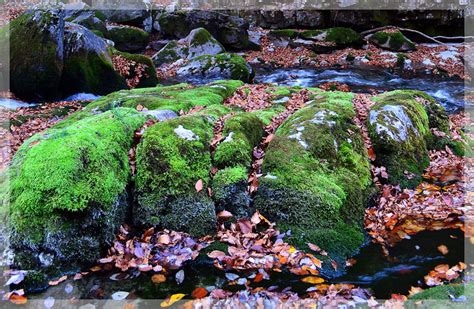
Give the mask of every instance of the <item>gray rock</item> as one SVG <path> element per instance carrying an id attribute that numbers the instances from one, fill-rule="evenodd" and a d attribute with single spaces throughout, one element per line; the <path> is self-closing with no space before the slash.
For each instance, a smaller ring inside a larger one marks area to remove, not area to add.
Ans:
<path id="1" fill-rule="evenodd" d="M 170 119 L 176 118 L 179 116 L 174 111 L 170 110 L 148 110 L 143 112 L 145 113 L 145 114 L 153 116 L 156 119 L 160 121 L 162 121 Z"/>

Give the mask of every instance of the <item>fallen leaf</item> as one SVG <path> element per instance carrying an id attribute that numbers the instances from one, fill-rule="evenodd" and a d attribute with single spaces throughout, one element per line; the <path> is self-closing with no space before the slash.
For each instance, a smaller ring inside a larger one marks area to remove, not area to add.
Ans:
<path id="1" fill-rule="evenodd" d="M 171 240 L 170 241 L 170 236 L 167 234 L 163 234 L 159 236 L 157 242 L 161 244 L 167 245 L 169 244 Z"/>
<path id="2" fill-rule="evenodd" d="M 202 287 L 197 287 L 192 293 L 192 297 L 196 299 L 200 299 L 206 297 L 208 293 L 206 289 Z"/>
<path id="3" fill-rule="evenodd" d="M 302 282 L 312 284 L 319 284 L 324 282 L 326 281 L 322 278 L 314 276 L 309 276 L 301 279 Z"/>
<path id="4" fill-rule="evenodd" d="M 172 305 L 183 298 L 185 295 L 186 294 L 178 293 L 176 294 L 172 294 L 170 298 L 163 301 L 160 305 L 162 307 L 168 307 Z"/>
<path id="5" fill-rule="evenodd" d="M 114 300 L 123 300 L 127 298 L 129 294 L 129 292 L 121 291 L 120 291 L 113 293 L 111 296 L 111 298 Z"/>
<path id="6" fill-rule="evenodd" d="M 64 276 L 63 276 L 57 280 L 51 281 L 50 281 L 47 283 L 51 286 L 55 286 L 64 281 L 68 278 L 67 277 L 66 275 Z"/>
<path id="7" fill-rule="evenodd" d="M 447 246 L 443 245 L 441 245 L 437 247 L 438 251 L 442 254 L 444 255 L 448 254 L 449 250 L 448 250 Z"/>
<path id="8" fill-rule="evenodd" d="M 17 305 L 22 305 L 27 303 L 27 297 L 26 297 L 22 295 L 12 294 L 8 300 Z"/>
<path id="9" fill-rule="evenodd" d="M 218 259 L 226 256 L 227 255 L 223 252 L 218 250 L 213 250 L 212 252 L 208 253 L 208 257 L 215 259 Z"/>
<path id="10" fill-rule="evenodd" d="M 222 211 L 217 214 L 217 218 L 220 219 L 226 220 L 232 217 L 233 217 L 232 213 L 228 212 L 230 211 L 223 210 L 225 211 Z"/>
<path id="11" fill-rule="evenodd" d="M 203 183 L 202 179 L 200 179 L 196 182 L 195 186 L 196 192 L 198 192 L 202 191 L 203 187 Z"/>
<path id="12" fill-rule="evenodd" d="M 257 283 L 263 280 L 263 275 L 262 273 L 258 273 L 253 280 L 253 282 Z"/>
<path id="13" fill-rule="evenodd" d="M 179 286 L 184 280 L 185 276 L 184 270 L 181 270 L 177 272 L 175 276 L 176 281 Z"/>
<path id="14" fill-rule="evenodd" d="M 162 274 L 156 274 L 152 276 L 151 279 L 153 283 L 162 283 L 166 281 L 166 277 Z"/>

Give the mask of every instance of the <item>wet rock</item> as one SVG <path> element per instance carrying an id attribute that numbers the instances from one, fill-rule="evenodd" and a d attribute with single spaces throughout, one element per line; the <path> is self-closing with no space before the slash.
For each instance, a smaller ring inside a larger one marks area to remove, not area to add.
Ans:
<path id="1" fill-rule="evenodd" d="M 324 25 L 324 17 L 322 12 L 314 10 L 299 10 L 301 11 L 296 11 L 296 24 L 298 27 L 307 28 L 305 27 L 312 28 L 322 28 Z"/>
<path id="2" fill-rule="evenodd" d="M 369 41 L 378 46 L 384 49 L 400 52 L 411 51 L 417 49 L 414 43 L 403 35 L 400 31 L 391 32 L 379 31 L 369 37 Z"/>
<path id="3" fill-rule="evenodd" d="M 193 29 L 201 27 L 207 30 L 222 44 L 227 48 L 235 50 L 241 50 L 246 48 L 250 45 L 247 31 L 249 27 L 248 23 L 243 19 L 237 16 L 232 16 L 214 11 L 191 11 L 189 12 L 161 12 L 157 17 L 159 24 L 159 28 L 162 33 L 167 36 L 177 38 L 183 38 Z"/>
<path id="4" fill-rule="evenodd" d="M 173 111 L 169 110 L 148 110 L 143 112 L 145 113 L 145 114 L 153 116 L 156 120 L 162 121 L 170 119 L 177 118 L 178 116 L 178 114 Z"/>
<path id="5" fill-rule="evenodd" d="M 171 63 L 181 59 L 189 59 L 205 55 L 214 55 L 225 52 L 224 48 L 205 28 L 198 28 L 191 31 L 187 37 L 178 41 L 172 41 L 167 44 L 158 52 L 152 57 L 155 65 L 159 66 L 165 63 Z"/>
<path id="6" fill-rule="evenodd" d="M 201 76 L 210 79 L 231 79 L 240 80 L 247 83 L 251 82 L 255 74 L 251 66 L 247 63 L 243 57 L 234 54 L 226 53 L 215 55 L 205 55 L 191 59 L 187 64 L 178 69 L 176 74 L 183 77 L 190 76 Z"/>
<path id="7" fill-rule="evenodd" d="M 127 87 L 123 78 L 113 69 L 112 64 L 111 56 L 109 52 L 109 47 L 102 38 L 98 37 L 89 30 L 82 26 L 71 23 L 66 23 L 64 38 L 64 65 L 61 77 L 60 90 L 63 95 L 68 95 L 80 92 L 92 93 L 102 95 Z"/>
<path id="8" fill-rule="evenodd" d="M 158 83 L 158 79 L 155 66 L 152 60 L 147 56 L 140 54 L 133 54 L 122 52 L 112 49 L 113 55 L 117 55 L 123 57 L 129 61 L 130 68 L 129 69 L 129 74 L 126 78 L 132 80 L 135 78 L 139 78 L 139 82 L 133 87 L 138 88 L 155 87 Z"/>
<path id="9" fill-rule="evenodd" d="M 148 42 L 149 35 L 144 31 L 140 29 L 134 27 L 122 26 L 108 26 L 107 38 L 111 40 L 115 43 L 114 47 L 121 51 L 130 52 L 137 52 L 143 50 L 147 46 Z"/>
<path id="10" fill-rule="evenodd" d="M 97 11 L 89 10 L 75 10 L 73 11 L 66 11 L 65 20 L 69 22 L 75 23 L 83 26 L 94 32 L 96 34 L 102 37 L 106 37 L 108 32 L 105 21 L 105 17 Z"/>

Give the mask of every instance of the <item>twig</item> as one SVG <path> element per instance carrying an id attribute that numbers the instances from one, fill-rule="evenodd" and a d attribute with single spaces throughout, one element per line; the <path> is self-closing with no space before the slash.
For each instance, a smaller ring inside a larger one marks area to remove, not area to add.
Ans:
<path id="1" fill-rule="evenodd" d="M 405 28 L 401 28 L 393 26 L 383 26 L 385 27 L 381 27 L 368 30 L 361 32 L 361 35 L 365 36 L 366 35 L 375 32 L 387 29 L 395 28 L 399 30 L 400 31 L 411 32 L 416 33 L 432 41 L 441 45 L 445 45 L 447 44 L 440 41 L 417 30 L 409 29 Z"/>

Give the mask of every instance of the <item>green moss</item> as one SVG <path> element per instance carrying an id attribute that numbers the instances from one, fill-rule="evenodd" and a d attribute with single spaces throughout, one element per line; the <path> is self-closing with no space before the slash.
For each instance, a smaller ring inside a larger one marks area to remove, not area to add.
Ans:
<path id="1" fill-rule="evenodd" d="M 165 63 L 170 63 L 174 62 L 178 60 L 185 55 L 182 53 L 177 41 L 171 41 L 165 45 L 159 52 L 154 55 L 152 59 L 153 59 L 154 64 L 158 67 Z"/>
<path id="2" fill-rule="evenodd" d="M 354 94 L 338 92 L 315 94 L 312 102 L 297 112 L 281 125 L 267 149 L 263 167 L 264 177 L 260 178 L 260 186 L 255 199 L 255 207 L 271 220 L 276 220 L 277 226 L 282 225 L 293 230 L 293 241 L 299 245 L 309 242 L 322 243 L 325 249 L 342 260 L 362 244 L 363 240 L 362 224 L 364 211 L 372 187 L 368 157 L 359 130 L 352 120 L 355 115 L 351 100 Z M 327 240 L 325 235 L 332 235 Z"/>
<path id="3" fill-rule="evenodd" d="M 304 39 L 314 39 L 319 36 L 325 32 L 322 30 L 306 30 L 308 31 L 303 31 L 299 33 L 299 37 L 303 38 Z"/>
<path id="4" fill-rule="evenodd" d="M 62 129 L 50 129 L 27 140 L 14 157 L 10 171 L 11 197 L 11 222 L 17 231 L 22 233 L 33 242 L 40 242 L 47 231 L 56 229 L 57 222 L 63 214 L 80 213 L 93 206 L 107 211 L 125 189 L 130 176 L 127 156 L 133 137 L 133 132 L 145 122 L 145 117 L 131 109 L 117 109 L 95 116 L 90 117 Z"/>
<path id="5" fill-rule="evenodd" d="M 252 158 L 252 150 L 260 141 L 263 135 L 263 125 L 255 115 L 251 113 L 241 113 L 232 117 L 226 121 L 223 129 L 222 136 L 228 138 L 219 144 L 214 154 L 214 160 L 217 168 L 221 168 L 239 165 L 248 166 Z"/>
<path id="6" fill-rule="evenodd" d="M 415 49 L 416 47 L 414 43 L 406 38 L 400 31 L 392 32 L 379 31 L 374 34 L 371 38 L 371 40 L 378 44 L 386 47 L 392 50 L 396 51 L 404 49 Z"/>
<path id="7" fill-rule="evenodd" d="M 192 59 L 190 64 L 193 68 L 196 64 L 202 69 L 198 72 L 205 75 L 210 71 L 217 67 L 225 77 L 236 80 L 241 80 L 245 82 L 251 82 L 254 76 L 254 73 L 252 69 L 245 60 L 244 58 L 238 55 L 230 53 L 222 53 L 215 55 L 203 55 Z"/>
<path id="8" fill-rule="evenodd" d="M 281 37 L 293 39 L 297 37 L 298 37 L 299 32 L 295 30 L 289 29 L 280 29 L 278 30 L 271 30 L 269 33 L 270 36 L 276 37 L 280 38 Z"/>
<path id="9" fill-rule="evenodd" d="M 397 53 L 397 64 L 399 67 L 403 67 L 407 58 L 407 56 L 406 55 L 401 53 Z"/>
<path id="10" fill-rule="evenodd" d="M 371 108 L 369 124 L 368 122 L 369 135 L 374 145 L 374 150 L 376 154 L 376 163 L 386 167 L 389 175 L 389 182 L 399 184 L 403 187 L 414 187 L 419 183 L 423 170 L 427 167 L 429 163 L 427 143 L 432 137 L 429 124 L 429 118 L 424 106 L 417 101 L 415 93 L 402 91 L 395 91 L 383 94 L 373 99 L 378 103 Z M 415 175 L 410 179 L 405 175 L 405 171 Z M 377 129 L 379 127 L 384 129 Z"/>
<path id="11" fill-rule="evenodd" d="M 252 113 L 257 117 L 258 117 L 261 122 L 266 126 L 271 124 L 272 118 L 276 116 L 280 113 L 284 111 L 285 111 L 285 107 L 281 105 L 268 109 L 260 110 L 253 112 Z"/>
<path id="12" fill-rule="evenodd" d="M 215 41 L 215 40 L 209 32 L 204 28 L 198 28 L 193 37 L 193 39 L 190 43 L 190 46 L 199 46 L 207 43 L 210 41 Z"/>
<path id="13" fill-rule="evenodd" d="M 129 70 L 132 74 L 127 78 L 131 79 L 135 77 L 135 70 L 139 64 L 146 66 L 142 76 L 138 85 L 136 86 L 137 88 L 154 87 L 158 84 L 158 80 L 155 67 L 153 61 L 148 57 L 144 55 L 138 54 L 132 54 L 124 52 L 121 52 L 117 50 L 113 50 L 113 54 L 121 56 L 128 60 L 134 61 L 135 65 L 131 65 Z"/>
<path id="14" fill-rule="evenodd" d="M 362 37 L 358 33 L 353 30 L 349 28 L 339 27 L 333 27 L 335 28 L 330 28 L 325 30 L 327 34 L 325 41 L 329 42 L 333 42 L 337 44 L 338 45 L 343 45 L 343 46 L 347 45 L 362 44 L 363 42 Z"/>
<path id="15" fill-rule="evenodd" d="M 469 300 L 474 299 L 474 283 L 470 282 L 466 284 L 458 283 L 448 284 L 430 288 L 425 290 L 410 297 L 409 300 L 417 301 L 420 300 L 443 300 L 450 301 L 452 296 L 457 298 L 463 295 Z M 466 303 L 460 303 L 460 308 L 466 308 Z M 451 301 L 450 303 L 454 305 Z"/>
<path id="16" fill-rule="evenodd" d="M 121 26 L 114 26 L 108 29 L 107 38 L 111 40 L 115 43 L 114 47 L 121 51 L 129 52 L 138 51 L 145 48 L 148 42 L 149 34 L 141 29 L 133 27 Z"/>
<path id="17" fill-rule="evenodd" d="M 159 110 L 188 111 L 193 107 L 200 106 L 207 107 L 213 105 L 219 105 L 239 87 L 244 84 L 241 81 L 230 80 L 226 81 L 219 81 L 203 86 L 196 87 L 186 84 L 180 84 L 169 86 L 159 86 L 151 88 L 144 88 L 119 91 L 103 97 L 91 103 L 83 110 L 72 115 L 66 120 L 56 125 L 62 127 L 85 117 L 117 107 L 125 107 L 136 108 L 139 104 L 150 110 L 161 109 Z"/>
<path id="18" fill-rule="evenodd" d="M 211 166 L 209 147 L 213 134 L 213 123 L 216 119 L 209 119 L 205 114 L 195 114 L 158 123 L 147 129 L 137 149 L 137 174 L 135 179 L 138 202 L 138 207 L 134 212 L 134 218 L 135 224 L 144 225 L 157 225 L 167 228 L 190 232 L 194 235 L 202 235 L 214 230 L 215 218 L 214 206 L 207 195 L 206 188 L 209 184 L 209 173 Z M 196 193 L 195 185 L 200 179 L 203 184 L 203 191 Z"/>

